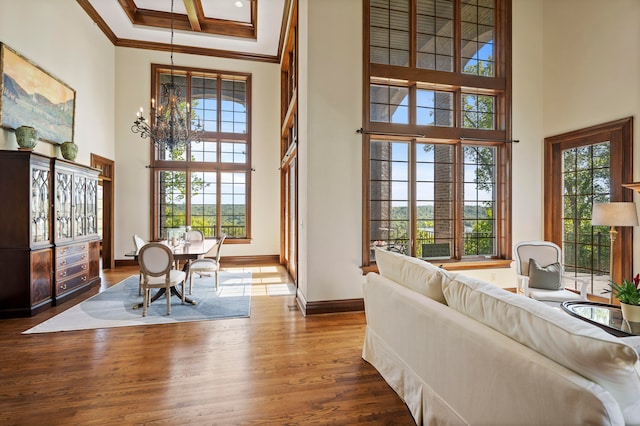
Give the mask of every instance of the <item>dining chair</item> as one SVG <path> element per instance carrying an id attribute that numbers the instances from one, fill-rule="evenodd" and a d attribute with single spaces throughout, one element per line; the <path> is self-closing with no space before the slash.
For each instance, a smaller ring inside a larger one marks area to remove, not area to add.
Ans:
<path id="1" fill-rule="evenodd" d="M 166 297 L 167 309 L 167 315 L 170 315 L 171 309 L 171 288 L 176 286 L 182 282 L 182 304 L 185 300 L 185 289 L 186 273 L 183 271 L 172 269 L 174 262 L 172 250 L 167 245 L 160 243 L 152 242 L 144 245 L 140 250 L 138 255 L 138 259 L 143 277 L 142 284 L 143 293 L 144 291 L 142 316 L 146 316 L 147 309 L 150 302 L 150 290 L 153 288 L 164 288 Z"/>
<path id="2" fill-rule="evenodd" d="M 565 275 L 564 271 L 561 248 L 553 242 L 545 241 L 525 241 L 515 245 L 514 249 L 517 277 L 517 292 L 529 297 L 553 306 L 557 306 L 565 301 L 574 300 L 587 300 L 587 281 L 574 276 Z M 580 286 L 580 294 L 566 289 L 564 285 L 564 281 L 574 281 L 576 290 Z"/>
<path id="3" fill-rule="evenodd" d="M 213 272 L 215 279 L 215 289 L 217 292 L 219 274 L 221 249 L 223 245 L 226 235 L 222 235 L 214 246 L 201 258 L 192 261 L 189 268 L 190 277 L 189 284 L 189 294 L 191 294 L 194 286 L 194 274 L 198 274 L 200 276 L 210 276 Z M 207 257 L 212 256 L 214 257 Z"/>
<path id="4" fill-rule="evenodd" d="M 145 245 L 145 242 L 139 235 L 135 234 L 133 235 L 133 239 L 135 250 L 136 257 L 138 255 L 141 248 Z M 142 285 L 142 273 L 140 270 L 139 279 L 139 295 L 141 295 Z"/>
<path id="5" fill-rule="evenodd" d="M 186 232 L 186 240 L 189 241 L 203 241 L 204 239 L 204 234 L 199 230 L 198 230 L 193 229 Z"/>

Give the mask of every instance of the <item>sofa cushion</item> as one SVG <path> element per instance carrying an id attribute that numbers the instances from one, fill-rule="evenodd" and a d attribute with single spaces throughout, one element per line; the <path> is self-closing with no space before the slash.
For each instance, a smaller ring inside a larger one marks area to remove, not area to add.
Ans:
<path id="1" fill-rule="evenodd" d="M 556 262 L 543 267 L 538 264 L 535 259 L 531 258 L 529 261 L 529 288 L 533 288 L 549 290 L 558 290 L 562 289 L 561 270 L 560 264 Z"/>
<path id="2" fill-rule="evenodd" d="M 450 307 L 490 327 L 583 376 L 599 384 L 609 391 L 619 404 L 627 424 L 640 424 L 640 364 L 637 353 L 633 348 L 601 329 L 564 313 L 560 310 L 523 296 L 514 294 L 478 279 L 459 274 L 452 280 L 444 283 L 443 292 Z"/>
<path id="3" fill-rule="evenodd" d="M 425 261 L 419 259 L 377 248 L 375 254 L 377 267 L 381 275 L 401 285 L 426 296 L 441 303 L 446 303 L 442 290 L 443 283 L 451 279 L 453 275 Z"/>

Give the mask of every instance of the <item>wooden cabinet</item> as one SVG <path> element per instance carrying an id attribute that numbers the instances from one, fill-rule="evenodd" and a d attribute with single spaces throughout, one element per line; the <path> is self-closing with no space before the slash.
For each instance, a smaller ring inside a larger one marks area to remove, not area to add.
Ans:
<path id="1" fill-rule="evenodd" d="M 75 292 L 93 284 L 96 280 L 99 281 L 99 241 L 88 241 L 85 242 L 56 247 L 55 252 L 56 263 L 55 268 L 55 280 L 56 286 L 55 291 L 56 303 L 66 299 Z"/>
<path id="2" fill-rule="evenodd" d="M 0 270 L 4 271 L 4 277 L 0 282 L 0 317 L 30 316 L 42 311 L 100 282 L 99 271 L 99 237 L 97 233 L 97 181 L 98 171 L 87 167 L 27 151 L 0 151 L 0 193 L 2 197 L 0 204 Z M 68 188 L 64 188 L 66 177 L 70 178 Z M 68 219 L 63 213 L 66 209 L 70 209 Z"/>
<path id="3" fill-rule="evenodd" d="M 59 303 L 100 281 L 99 272 L 99 244 L 97 208 L 98 171 L 55 158 L 53 170 L 54 193 L 53 216 L 53 229 L 55 248 L 55 286 L 54 301 Z"/>
<path id="4" fill-rule="evenodd" d="M 0 268 L 3 272 L 3 278 L 0 282 L 0 316 L 26 316 L 35 314 L 51 306 L 53 298 L 51 223 L 51 158 L 29 152 L 15 151 L 0 151 L 0 193 L 2 197 L 0 204 Z"/>

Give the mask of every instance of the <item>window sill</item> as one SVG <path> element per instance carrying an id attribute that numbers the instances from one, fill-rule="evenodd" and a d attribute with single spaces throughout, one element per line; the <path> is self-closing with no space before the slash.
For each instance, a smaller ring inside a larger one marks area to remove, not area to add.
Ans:
<path id="1" fill-rule="evenodd" d="M 231 238 L 227 237 L 224 242 L 225 245 L 230 244 L 250 244 L 252 240 L 249 238 Z"/>
<path id="2" fill-rule="evenodd" d="M 488 259 L 490 260 L 467 261 L 443 263 L 431 262 L 430 263 L 434 264 L 448 271 L 456 271 L 480 269 L 487 269 L 510 268 L 512 260 L 502 259 Z M 364 276 L 365 275 L 370 272 L 374 272 L 379 273 L 376 263 L 370 265 L 361 267 Z"/>

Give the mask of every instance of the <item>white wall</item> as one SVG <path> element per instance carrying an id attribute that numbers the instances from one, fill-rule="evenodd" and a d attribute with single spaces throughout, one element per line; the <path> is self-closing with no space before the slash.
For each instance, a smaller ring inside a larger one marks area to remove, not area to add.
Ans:
<path id="1" fill-rule="evenodd" d="M 116 109 L 115 122 L 116 150 L 116 178 L 115 259 L 125 259 L 124 254 L 133 249 L 132 234 L 137 233 L 147 240 L 150 236 L 150 169 L 145 167 L 150 164 L 149 140 L 141 138 L 130 130 L 139 108 L 149 109 L 151 64 L 170 64 L 170 53 L 127 48 L 116 48 Z M 252 165 L 255 170 L 252 175 L 251 212 L 252 244 L 225 244 L 222 256 L 267 255 L 279 255 L 279 123 L 280 119 L 279 64 L 178 54 L 174 54 L 174 65 L 211 69 L 222 71 L 246 72 L 252 74 Z"/>
<path id="2" fill-rule="evenodd" d="M 358 298 L 362 296 L 361 285 L 363 278 L 361 269 L 362 185 L 361 136 L 354 132 L 362 126 L 362 4 L 360 0 L 301 0 L 300 5 L 300 33 L 299 81 L 300 173 L 299 186 L 301 193 L 299 200 L 301 235 L 299 282 L 300 290 L 307 301 L 315 301 Z"/>
<path id="3" fill-rule="evenodd" d="M 544 0 L 544 48 L 543 89 L 544 137 L 551 136 L 631 116 L 636 120 L 634 135 L 634 181 L 640 181 L 640 133 L 636 122 L 640 108 L 640 1 L 634 0 Z M 634 271 L 640 266 L 640 249 L 634 251 Z M 634 238 L 636 249 L 640 240 L 640 228 L 635 227 Z M 640 200 L 635 193 L 636 204 Z"/>
<path id="4" fill-rule="evenodd" d="M 0 0 L 0 40 L 20 54 L 68 85 L 76 91 L 75 125 L 74 141 L 80 146 L 76 162 L 86 165 L 90 164 L 90 154 L 94 153 L 110 159 L 115 158 L 114 141 L 114 80 L 115 48 L 77 3 L 73 0 L 32 0 L 26 1 Z M 13 130 L 0 130 L 0 149 L 18 149 Z M 34 151 L 53 156 L 59 155 L 58 149 L 51 144 L 40 142 Z"/>

